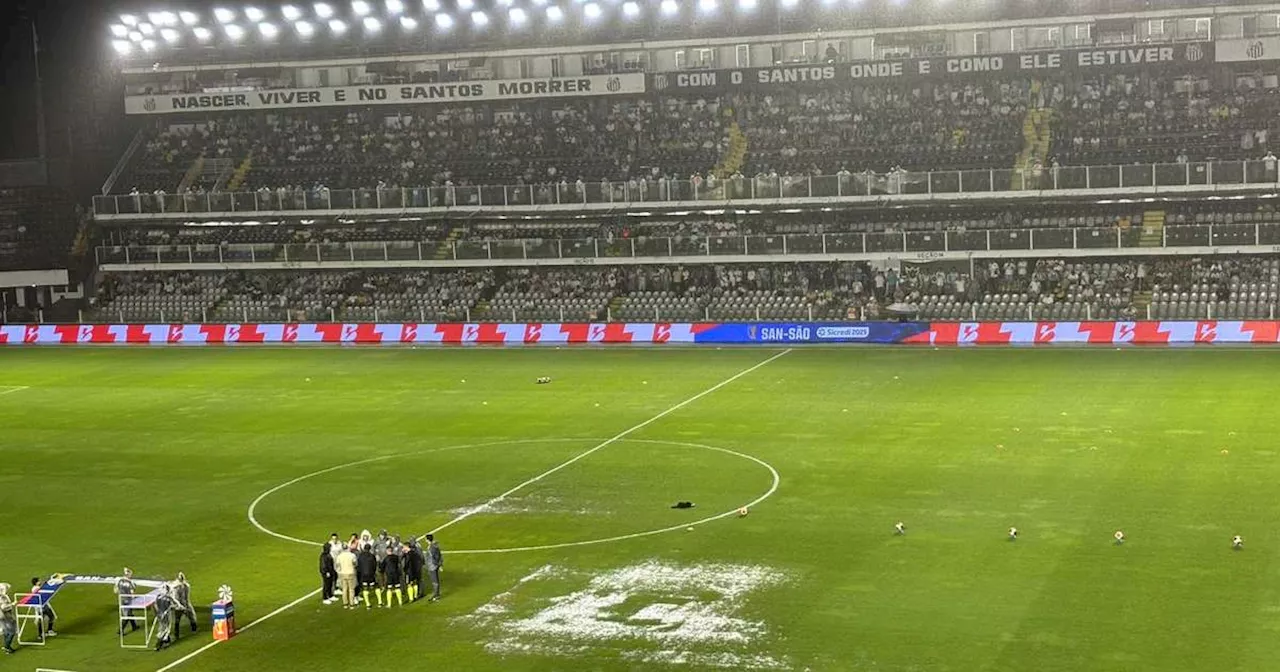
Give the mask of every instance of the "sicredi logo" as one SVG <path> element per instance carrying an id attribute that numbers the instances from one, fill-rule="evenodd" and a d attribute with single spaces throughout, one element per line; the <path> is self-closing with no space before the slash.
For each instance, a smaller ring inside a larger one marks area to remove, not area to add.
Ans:
<path id="1" fill-rule="evenodd" d="M 820 339 L 866 339 L 870 334 L 870 328 L 863 326 L 829 327 L 819 327 L 816 332 L 816 336 Z"/>

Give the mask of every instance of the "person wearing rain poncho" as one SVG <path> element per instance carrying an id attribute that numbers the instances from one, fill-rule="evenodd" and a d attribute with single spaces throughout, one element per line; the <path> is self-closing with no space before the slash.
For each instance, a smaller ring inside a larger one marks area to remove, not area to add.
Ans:
<path id="1" fill-rule="evenodd" d="M 17 630 L 16 615 L 16 608 L 14 602 L 10 596 L 10 585 L 6 583 L 0 583 L 0 633 L 3 637 L 3 653 L 8 654 L 15 653 L 13 645 Z"/>

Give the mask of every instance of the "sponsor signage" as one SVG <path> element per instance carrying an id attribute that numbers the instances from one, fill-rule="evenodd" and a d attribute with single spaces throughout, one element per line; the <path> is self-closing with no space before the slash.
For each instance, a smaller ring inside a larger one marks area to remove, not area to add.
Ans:
<path id="1" fill-rule="evenodd" d="M 1216 43 L 1215 57 L 1218 62 L 1238 62 L 1275 60 L 1280 57 L 1280 36 L 1242 39 L 1221 40 Z"/>
<path id="2" fill-rule="evenodd" d="M 861 81 L 892 80 L 915 78 L 954 78 L 1024 73 L 1047 73 L 1066 70 L 1084 70 L 1149 69 L 1214 62 L 1214 42 L 1195 42 L 1190 43 L 1027 52 L 1023 53 L 943 57 L 828 64 L 787 64 L 768 67 L 651 74 L 650 89 L 658 93 L 716 89 L 752 88 L 759 89 L 783 86 L 830 86 L 847 85 Z"/>
<path id="3" fill-rule="evenodd" d="M 348 323 L 57 325 L 0 325 L 0 346 L 140 345 L 145 346 L 185 346 L 282 344 L 381 345 L 494 345 L 503 346 L 637 344 L 795 344 L 851 343 L 914 344 L 939 346 L 1080 344 L 1087 345 L 1115 345 L 1280 344 L 1280 321 L 1200 321 L 944 322 L 750 323 Z"/>
<path id="4" fill-rule="evenodd" d="M 509 80 L 488 80 L 427 84 L 384 85 L 248 91 L 234 91 L 126 96 L 126 113 L 131 114 L 162 114 L 182 112 L 211 112 L 227 110 L 253 110 L 307 108 L 341 106 L 402 105 L 557 98 L 567 97 L 637 94 L 645 92 L 646 80 L 643 73 Z"/>

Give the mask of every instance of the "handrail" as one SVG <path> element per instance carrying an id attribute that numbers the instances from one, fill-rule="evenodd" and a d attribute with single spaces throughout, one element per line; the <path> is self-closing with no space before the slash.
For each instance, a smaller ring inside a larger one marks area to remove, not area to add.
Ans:
<path id="1" fill-rule="evenodd" d="M 1029 170 L 995 169 L 918 172 L 899 170 L 886 173 L 865 172 L 830 175 L 781 175 L 680 180 L 644 180 L 502 185 L 440 185 L 374 189 L 263 189 L 251 192 L 161 193 L 94 197 L 94 213 L 100 216 L 127 216 L 298 213 L 425 212 L 466 208 L 533 210 L 548 206 L 648 207 L 657 204 L 758 202 L 803 204 L 807 198 L 824 202 L 891 197 L 933 197 L 951 194 L 981 194 L 1106 193 L 1110 190 L 1159 190 L 1279 187 L 1276 159 L 1117 165 L 1038 167 Z"/>

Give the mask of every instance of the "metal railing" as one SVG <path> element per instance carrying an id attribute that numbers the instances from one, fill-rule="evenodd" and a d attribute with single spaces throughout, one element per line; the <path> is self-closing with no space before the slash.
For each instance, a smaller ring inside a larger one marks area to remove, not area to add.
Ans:
<path id="1" fill-rule="evenodd" d="M 462 260 L 582 260 L 586 263 L 610 259 L 890 253 L 915 254 L 923 258 L 936 253 L 1039 250 L 1164 248 L 1230 246 L 1280 246 L 1280 223 L 1263 223 L 1176 225 L 1164 226 L 1160 241 L 1144 240 L 1142 227 L 1038 228 L 810 234 L 732 235 L 701 237 L 657 237 L 635 236 L 627 238 L 465 240 L 429 242 L 404 241 L 286 244 L 263 243 L 249 244 L 141 245 L 103 246 L 95 249 L 98 264 L 153 265 L 211 263 L 332 264 L 337 267 L 358 262 L 428 262 Z"/>
<path id="2" fill-rule="evenodd" d="M 1275 160 L 1178 163 L 1051 167 L 1030 171 L 1004 169 L 920 172 L 898 171 L 882 174 L 868 172 L 815 176 L 772 176 L 705 180 L 609 181 L 526 185 L 405 187 L 390 189 L 266 189 L 250 192 L 218 192 L 175 194 L 134 194 L 93 197 L 96 215 L 264 213 L 268 212 L 383 211 L 605 204 L 636 206 L 669 203 L 848 198 L 905 195 L 920 195 L 1194 187 L 1278 184 Z"/>

